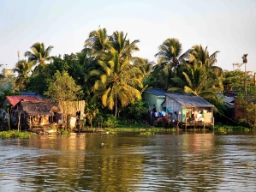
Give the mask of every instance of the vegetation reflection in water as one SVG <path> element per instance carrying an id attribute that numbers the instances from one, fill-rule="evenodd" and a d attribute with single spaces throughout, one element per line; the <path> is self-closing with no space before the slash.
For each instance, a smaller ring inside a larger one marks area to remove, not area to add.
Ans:
<path id="1" fill-rule="evenodd" d="M 127 132 L 128 133 L 104 134 L 89 134 L 51 135 L 34 136 L 29 139 L 4 139 L 0 140 L 0 148 L 1 152 L 0 159 L 1 163 L 0 168 L 0 191 L 98 191 L 196 191 L 200 190 L 219 191 L 236 189 L 239 191 L 255 191 L 256 169 L 255 151 L 256 151 L 256 135 L 240 134 L 190 133 L 157 133 L 154 135 L 144 136 L 139 133 Z"/>

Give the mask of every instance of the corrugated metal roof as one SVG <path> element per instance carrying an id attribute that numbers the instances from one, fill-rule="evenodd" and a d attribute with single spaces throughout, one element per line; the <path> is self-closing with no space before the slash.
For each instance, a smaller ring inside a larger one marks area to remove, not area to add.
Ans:
<path id="1" fill-rule="evenodd" d="M 26 96 L 33 96 L 37 95 L 37 92 L 20 92 L 21 95 Z"/>
<path id="2" fill-rule="evenodd" d="M 191 107 L 211 107 L 214 106 L 207 101 L 201 97 L 192 95 L 184 94 L 180 93 L 176 93 L 170 94 L 168 93 L 165 95 L 171 98 L 182 105 L 182 106 Z"/>
<path id="3" fill-rule="evenodd" d="M 8 99 L 12 106 L 16 106 L 19 101 L 23 99 L 24 100 L 28 100 L 33 101 L 38 100 L 37 97 L 33 96 L 24 96 L 20 95 L 18 96 L 6 96 L 7 100 Z"/>
<path id="4" fill-rule="evenodd" d="M 150 93 L 157 96 L 166 96 L 164 95 L 168 92 L 162 89 L 152 89 L 154 88 L 145 90 L 145 92 Z"/>
<path id="5" fill-rule="evenodd" d="M 223 100 L 225 103 L 230 103 L 234 101 L 236 99 L 233 97 L 224 97 Z"/>

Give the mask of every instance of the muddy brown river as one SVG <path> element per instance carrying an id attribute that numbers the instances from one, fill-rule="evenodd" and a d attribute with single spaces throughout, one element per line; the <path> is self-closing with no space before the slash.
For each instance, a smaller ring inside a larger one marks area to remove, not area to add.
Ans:
<path id="1" fill-rule="evenodd" d="M 213 133 L 182 133 L 158 134 L 147 136 L 136 133 L 101 134 L 97 133 L 83 133 L 65 136 L 49 135 L 40 136 L 36 135 L 29 139 L 0 139 L 0 191 L 6 192 L 35 191 L 76 191 L 119 192 L 134 191 L 138 192 L 161 191 L 233 191 L 245 192 L 256 191 L 256 134 L 248 133 L 217 134 Z"/>

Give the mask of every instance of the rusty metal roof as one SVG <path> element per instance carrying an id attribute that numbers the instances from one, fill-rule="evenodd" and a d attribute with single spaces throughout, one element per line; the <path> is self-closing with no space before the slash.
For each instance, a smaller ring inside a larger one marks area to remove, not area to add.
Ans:
<path id="1" fill-rule="evenodd" d="M 21 100 L 25 100 L 34 101 L 38 100 L 38 98 L 34 96 L 27 96 L 23 95 L 19 95 L 17 96 L 6 96 L 6 97 L 10 103 L 13 107 L 17 105 L 17 103 Z"/>

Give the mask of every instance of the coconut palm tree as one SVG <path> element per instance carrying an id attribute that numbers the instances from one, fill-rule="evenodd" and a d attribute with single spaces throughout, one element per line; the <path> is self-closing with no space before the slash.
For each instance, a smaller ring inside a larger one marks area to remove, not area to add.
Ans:
<path id="1" fill-rule="evenodd" d="M 193 49 L 188 50 L 189 56 L 189 61 L 192 62 L 195 60 L 196 60 L 200 62 L 206 66 L 206 67 L 210 67 L 214 66 L 217 62 L 217 55 L 219 52 L 220 51 L 216 51 L 210 55 L 208 49 L 208 47 L 203 48 L 202 45 L 196 45 L 191 48 Z"/>
<path id="2" fill-rule="evenodd" d="M 53 48 L 53 46 L 49 46 L 45 49 L 44 43 L 40 43 L 38 42 L 34 44 L 31 47 L 32 52 L 30 51 L 26 51 L 24 55 L 26 56 L 24 57 L 28 57 L 28 61 L 36 61 L 36 64 L 43 65 L 48 61 L 52 60 L 52 56 L 51 58 L 50 53 Z"/>
<path id="3" fill-rule="evenodd" d="M 171 80 L 175 75 L 177 67 L 181 65 L 183 63 L 183 59 L 187 57 L 187 52 L 186 52 L 182 54 L 182 45 L 179 41 L 178 39 L 173 38 L 169 38 L 164 41 L 159 47 L 159 52 L 154 56 L 158 58 L 158 63 L 154 68 L 155 71 L 158 76 L 161 83 L 161 87 L 165 89 L 168 89 L 172 83 Z"/>
<path id="4" fill-rule="evenodd" d="M 182 46 L 178 39 L 172 38 L 168 38 L 170 39 L 166 39 L 159 47 L 159 52 L 154 56 L 158 58 L 158 63 L 165 63 L 173 65 L 171 66 L 176 66 L 180 64 L 179 58 L 181 55 L 182 50 Z"/>
<path id="5" fill-rule="evenodd" d="M 208 73 L 208 77 L 210 80 L 210 78 L 215 80 L 213 84 L 213 85 L 219 87 L 222 91 L 223 89 L 223 83 L 222 85 L 223 79 L 223 73 L 222 68 L 214 65 L 217 63 L 217 54 L 220 52 L 218 51 L 213 52 L 215 53 L 209 54 L 208 49 L 208 47 L 203 48 L 201 45 L 196 45 L 191 48 L 193 49 L 188 50 L 189 58 L 189 62 L 192 63 L 195 61 L 198 63 L 200 63 L 205 66 Z"/>
<path id="6" fill-rule="evenodd" d="M 191 93 L 195 95 L 203 97 L 212 96 L 213 92 L 216 93 L 216 90 L 214 86 L 212 86 L 213 80 L 208 78 L 207 74 L 207 70 L 205 66 L 201 65 L 203 64 L 199 62 L 195 62 L 193 65 L 189 65 L 187 66 L 188 68 L 187 72 L 183 72 L 183 74 L 185 78 L 186 84 L 184 87 L 184 92 L 189 93 Z"/>
<path id="7" fill-rule="evenodd" d="M 88 120 L 91 127 L 92 129 L 92 123 L 94 118 L 95 120 L 95 118 L 99 112 L 99 108 L 98 104 L 90 101 L 85 107 L 85 114 L 84 112 L 85 119 L 87 119 Z"/>
<path id="8" fill-rule="evenodd" d="M 142 72 L 136 67 L 131 64 L 136 61 L 143 60 L 140 58 L 132 56 L 132 52 L 140 50 L 136 44 L 140 41 L 136 40 L 131 42 L 127 39 L 127 35 L 122 32 L 116 31 L 109 37 L 105 28 L 95 31 L 91 32 L 88 39 L 86 40 L 83 52 L 87 53 L 85 60 L 92 64 L 87 66 L 90 71 L 86 78 L 95 80 L 94 86 L 91 89 L 92 92 L 93 90 L 94 98 L 100 97 L 103 106 L 115 111 L 115 115 L 117 118 L 118 109 L 119 105 L 124 106 L 131 102 L 133 102 L 141 97 L 140 93 L 137 89 L 142 88 Z M 96 62 L 96 65 L 92 65 Z"/>
<path id="9" fill-rule="evenodd" d="M 110 37 L 111 45 L 117 52 L 119 56 L 120 62 L 121 62 L 127 58 L 132 61 L 136 58 L 132 56 L 133 52 L 138 51 L 139 51 L 139 47 L 135 44 L 139 43 L 139 40 L 135 40 L 131 42 L 129 41 L 131 40 L 127 39 L 127 33 L 125 34 L 121 31 L 115 31 Z"/>
<path id="10" fill-rule="evenodd" d="M 140 91 L 142 92 L 150 86 L 154 84 L 152 84 L 153 79 L 151 74 L 153 71 L 153 67 L 155 64 L 152 60 L 151 62 L 147 59 L 137 59 L 139 60 L 135 60 L 134 65 L 136 67 L 140 69 L 142 73 L 143 78 L 142 83 L 143 81 L 143 89 Z"/>
<path id="11" fill-rule="evenodd" d="M 247 58 L 248 54 L 244 54 L 242 58 L 243 59 L 243 63 L 247 64 L 245 63 L 247 63 Z"/>
<path id="12" fill-rule="evenodd" d="M 137 88 L 142 88 L 142 74 L 139 68 L 135 67 L 136 66 L 131 65 L 130 61 L 128 57 L 121 57 L 118 51 L 111 47 L 108 60 L 99 60 L 98 63 L 101 67 L 100 70 L 93 70 L 91 74 L 95 74 L 99 75 L 99 79 L 95 83 L 94 88 L 96 91 L 95 96 L 101 96 L 102 103 L 104 107 L 108 107 L 110 110 L 114 110 L 115 117 L 117 117 L 119 104 L 122 106 L 126 106 L 127 104 L 132 103 L 137 100 L 142 98 L 140 92 Z"/>
<path id="13" fill-rule="evenodd" d="M 84 46 L 84 50 L 82 51 L 85 51 L 89 49 L 94 56 L 97 55 L 97 56 L 103 52 L 108 52 L 108 50 L 111 46 L 111 44 L 108 37 L 106 28 L 100 28 L 100 29 L 90 32 L 89 37 L 85 42 Z"/>
<path id="14" fill-rule="evenodd" d="M 34 67 L 35 61 L 33 61 L 27 62 L 26 60 L 22 60 L 20 61 L 16 64 L 16 65 L 14 69 L 15 70 L 13 71 L 18 73 L 18 75 L 16 79 L 15 84 L 17 87 L 20 86 L 24 86 L 24 80 L 28 78 L 29 76 L 29 74 L 32 70 L 33 65 Z"/>

